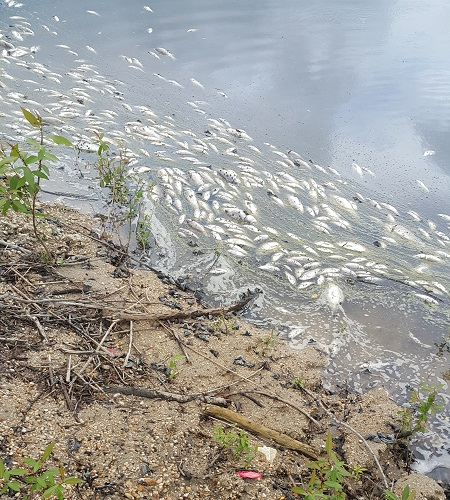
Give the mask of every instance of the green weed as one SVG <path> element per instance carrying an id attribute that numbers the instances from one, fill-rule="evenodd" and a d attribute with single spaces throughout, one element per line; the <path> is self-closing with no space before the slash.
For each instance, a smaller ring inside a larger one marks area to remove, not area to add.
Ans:
<path id="1" fill-rule="evenodd" d="M 149 214 L 145 213 L 143 217 L 139 217 L 136 227 L 136 241 L 139 249 L 145 252 L 147 248 L 148 241 L 152 234 L 150 222 L 151 222 L 151 217 Z"/>
<path id="2" fill-rule="evenodd" d="M 28 493 L 39 492 L 43 498 L 50 498 L 54 495 L 59 500 L 63 499 L 66 485 L 72 485 L 82 483 L 81 479 L 74 477 L 65 477 L 65 475 L 63 467 L 45 470 L 43 465 L 50 455 L 53 449 L 55 443 L 51 442 L 44 451 L 40 459 L 24 458 L 23 460 L 27 468 L 14 468 L 10 469 L 6 467 L 2 459 L 0 459 L 0 495 L 14 493 L 27 493 L 21 497 L 24 500 L 29 499 Z"/>
<path id="3" fill-rule="evenodd" d="M 410 490 L 409 486 L 407 486 L 403 489 L 401 499 L 391 491 L 387 489 L 384 493 L 384 500 L 414 500 L 414 499 L 416 495 L 415 491 L 410 491 Z"/>
<path id="4" fill-rule="evenodd" d="M 247 467 L 251 461 L 256 455 L 257 450 L 257 446 L 251 447 L 246 434 L 243 430 L 236 431 L 235 429 L 231 429 L 226 432 L 220 424 L 214 431 L 213 438 L 219 445 L 230 450 L 234 456 L 239 458 L 243 457 L 243 467 Z"/>
<path id="5" fill-rule="evenodd" d="M 306 487 L 294 487 L 292 491 L 304 496 L 305 500 L 316 500 L 323 499 L 344 500 L 346 497 L 343 487 L 344 478 L 351 477 L 355 477 L 355 473 L 348 470 L 348 466 L 344 461 L 340 461 L 332 450 L 332 439 L 330 431 L 327 436 L 326 447 L 326 456 L 317 460 L 309 462 L 308 469 L 312 470 L 308 483 Z M 363 471 L 360 468 L 359 474 Z"/>
<path id="6" fill-rule="evenodd" d="M 402 409 L 399 413 L 402 420 L 401 423 L 402 432 L 410 432 L 413 434 L 417 432 L 424 432 L 428 421 L 429 415 L 435 415 L 437 411 L 442 410 L 443 406 L 438 401 L 440 398 L 438 391 L 444 386 L 442 384 L 438 385 L 427 385 L 426 383 L 422 383 L 417 390 L 411 391 L 409 401 L 413 406 L 413 410 L 412 412 L 407 408 Z"/>
<path id="7" fill-rule="evenodd" d="M 132 223 L 139 215 L 141 206 L 146 194 L 151 191 L 155 183 L 148 184 L 136 174 L 131 172 L 129 166 L 130 159 L 126 149 L 122 148 L 117 152 L 111 150 L 102 133 L 97 133 L 95 141 L 98 145 L 96 167 L 98 174 L 98 181 L 101 188 L 107 190 L 109 209 L 106 222 L 116 230 L 120 240 L 120 228 L 128 225 L 128 236 L 126 244 L 120 241 L 122 247 L 128 250 L 132 233 Z M 144 248 L 151 234 L 150 227 L 150 219 L 147 215 L 143 220 L 138 221 L 136 227 L 136 238 L 138 245 Z"/>
<path id="8" fill-rule="evenodd" d="M 44 215 L 36 211 L 37 196 L 40 190 L 40 180 L 49 180 L 49 169 L 46 164 L 47 161 L 60 161 L 56 156 L 47 151 L 44 143 L 44 139 L 50 140 L 58 145 L 72 146 L 71 142 L 62 136 L 52 135 L 44 137 L 42 117 L 38 113 L 34 114 L 24 108 L 21 108 L 23 115 L 31 126 L 39 129 L 39 141 L 31 138 L 25 139 L 33 150 L 27 152 L 17 144 L 5 143 L 0 146 L 0 176 L 3 180 L 0 184 L 0 209 L 4 217 L 9 210 L 32 215 L 33 229 L 35 237 L 43 248 L 48 260 L 50 257 L 50 253 L 38 231 L 36 218 Z"/>
<path id="9" fill-rule="evenodd" d="M 178 361 L 182 359 L 185 359 L 185 355 L 178 354 L 173 356 L 169 359 L 168 366 L 169 375 L 168 373 L 169 380 L 173 380 L 176 375 L 177 375 L 179 371 L 178 368 Z"/>

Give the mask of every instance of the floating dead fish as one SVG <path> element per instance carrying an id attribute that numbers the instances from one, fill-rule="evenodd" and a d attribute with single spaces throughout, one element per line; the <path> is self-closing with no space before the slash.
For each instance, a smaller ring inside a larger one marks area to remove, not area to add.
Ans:
<path id="1" fill-rule="evenodd" d="M 352 168 L 354 169 L 356 173 L 362 177 L 363 175 L 363 171 L 361 167 L 356 163 L 353 162 L 352 164 Z"/>
<path id="2" fill-rule="evenodd" d="M 416 180 L 417 185 L 426 192 L 429 192 L 429 188 L 421 181 L 420 180 Z"/>
<path id="3" fill-rule="evenodd" d="M 166 56 L 172 59 L 173 60 L 175 60 L 175 58 L 173 54 L 169 51 L 166 49 L 162 47 L 159 47 L 155 48 L 155 51 L 160 54 L 164 56 Z"/>
<path id="4" fill-rule="evenodd" d="M 414 257 L 431 262 L 438 263 L 442 262 L 442 259 L 436 256 L 429 254 L 420 253 L 415 255 L 414 256 Z"/>
<path id="5" fill-rule="evenodd" d="M 322 295 L 322 300 L 329 306 L 333 313 L 339 308 L 341 308 L 342 303 L 344 300 L 344 294 L 342 290 L 338 285 L 332 283 L 327 286 Z"/>
<path id="6" fill-rule="evenodd" d="M 362 252 L 366 251 L 366 247 L 358 243 L 353 242 L 349 241 L 342 241 L 338 243 L 338 245 L 348 250 L 356 252 Z"/>
<path id="7" fill-rule="evenodd" d="M 190 81 L 196 86 L 200 88 L 204 89 L 204 87 L 200 82 L 193 78 L 190 78 Z"/>

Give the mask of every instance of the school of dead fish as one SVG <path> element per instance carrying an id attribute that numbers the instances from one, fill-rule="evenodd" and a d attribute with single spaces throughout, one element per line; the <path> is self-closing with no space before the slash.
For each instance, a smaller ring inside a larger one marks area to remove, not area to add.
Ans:
<path id="1" fill-rule="evenodd" d="M 158 114 L 147 105 L 130 105 L 125 100 L 126 84 L 103 76 L 92 61 L 98 53 L 94 47 L 86 45 L 82 54 L 59 40 L 59 15 L 49 16 L 49 25 L 36 25 L 33 20 L 19 15 L 22 4 L 13 0 L 4 2 L 11 11 L 9 28 L 0 32 L 0 114 L 2 118 L 3 139 L 14 141 L 37 134 L 26 126 L 19 106 L 38 111 L 43 117 L 44 125 L 72 138 L 82 151 L 93 152 L 97 149 L 93 141 L 95 132 L 104 132 L 111 142 L 125 146 L 131 174 L 158 181 L 148 192 L 148 212 L 164 221 L 180 239 L 203 248 L 213 248 L 235 260 L 247 259 L 256 272 L 275 277 L 292 289 L 318 288 L 333 312 L 340 307 L 344 299 L 342 283 L 349 280 L 370 285 L 401 284 L 419 300 L 431 304 L 447 304 L 449 299 L 450 215 L 441 212 L 432 221 L 411 210 L 406 212 L 390 203 L 360 194 L 334 169 L 307 161 L 294 151 L 281 151 L 269 143 L 255 145 L 251 136 L 222 118 L 214 118 L 205 110 L 204 85 L 195 79 L 179 82 L 147 68 L 159 63 L 146 63 L 131 55 L 119 55 L 124 64 L 165 85 L 196 88 L 200 99 L 188 101 L 187 106 L 206 121 L 203 131 L 180 129 L 172 116 Z M 43 30 L 53 37 L 55 46 L 73 57 L 73 67 L 55 72 L 39 60 L 39 46 L 28 44 L 37 30 Z M 148 53 L 156 59 L 177 60 L 166 47 L 149 47 Z M 353 163 L 352 167 L 359 176 L 375 174 L 367 167 Z M 100 13 L 88 9 L 85 15 L 101 17 Z M 429 192 L 423 181 L 416 180 L 418 187 Z M 154 13 L 150 7 L 143 6 L 142 13 Z M 151 35 L 155 30 L 147 28 L 146 32 Z M 227 97 L 221 90 L 216 95 Z"/>

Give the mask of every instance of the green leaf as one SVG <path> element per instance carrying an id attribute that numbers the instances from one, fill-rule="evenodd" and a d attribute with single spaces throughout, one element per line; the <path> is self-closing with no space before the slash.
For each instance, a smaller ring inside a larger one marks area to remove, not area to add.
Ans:
<path id="1" fill-rule="evenodd" d="M 47 482 L 43 479 L 41 478 L 43 477 L 39 477 L 37 478 L 36 479 L 36 484 L 38 484 L 41 490 L 47 487 L 48 486 Z"/>
<path id="2" fill-rule="evenodd" d="M 342 486 L 339 482 L 333 481 L 325 481 L 325 483 L 324 483 L 327 487 L 335 489 L 337 491 L 342 491 Z"/>
<path id="3" fill-rule="evenodd" d="M 48 176 L 49 174 L 49 170 L 47 166 L 43 164 L 42 163 L 40 167 L 41 169 L 41 170 L 47 174 Z"/>
<path id="4" fill-rule="evenodd" d="M 20 213 L 27 213 L 29 212 L 27 207 L 23 204 L 16 200 L 13 200 L 11 204 L 14 211 Z M 25 472 L 27 472 L 26 470 Z"/>
<path id="5" fill-rule="evenodd" d="M 60 475 L 60 470 L 58 469 L 53 469 L 46 471 L 40 476 L 44 478 L 51 477 L 52 477 L 56 475 Z"/>
<path id="6" fill-rule="evenodd" d="M 38 152 L 38 156 L 37 156 L 39 161 L 42 161 L 44 159 L 46 152 L 44 147 L 42 146 L 41 146 Z"/>
<path id="7" fill-rule="evenodd" d="M 85 482 L 81 479 L 76 477 L 69 477 L 65 479 L 64 479 L 63 483 L 66 484 L 77 484 Z"/>
<path id="8" fill-rule="evenodd" d="M 0 494 L 1 494 L 5 493 L 8 489 L 8 486 L 6 485 L 4 486 L 0 489 Z"/>
<path id="9" fill-rule="evenodd" d="M 40 116 L 35 116 L 30 112 L 24 108 L 22 106 L 21 108 L 22 112 L 26 120 L 34 127 L 40 127 L 42 122 L 42 120 Z"/>
<path id="10" fill-rule="evenodd" d="M 24 161 L 26 165 L 28 165 L 32 163 L 34 163 L 39 160 L 38 156 L 34 155 L 29 155 L 31 156 L 26 157 Z"/>
<path id="11" fill-rule="evenodd" d="M 35 184 L 34 173 L 28 167 L 23 169 L 24 178 L 29 185 L 31 186 Z"/>
<path id="12" fill-rule="evenodd" d="M 59 161 L 59 158 L 54 155 L 50 153 L 46 152 L 43 157 L 43 159 L 49 160 L 52 161 Z"/>
<path id="13" fill-rule="evenodd" d="M 32 145 L 38 148 L 41 146 L 39 142 L 32 138 L 27 138 L 26 141 L 28 143 L 31 145 Z"/>
<path id="14" fill-rule="evenodd" d="M 39 171 L 36 171 L 32 173 L 37 177 L 42 178 L 47 180 L 49 179 L 48 175 L 44 173 Z"/>
<path id="15" fill-rule="evenodd" d="M 64 137 L 57 135 L 51 135 L 47 138 L 50 139 L 58 145 L 63 145 L 72 146 L 72 144 L 69 140 Z"/>
<path id="16" fill-rule="evenodd" d="M 16 190 L 17 184 L 20 178 L 17 174 L 10 178 L 8 182 L 10 191 L 12 191 Z"/>
<path id="17" fill-rule="evenodd" d="M 16 144 L 12 146 L 11 149 L 10 157 L 13 157 L 18 158 L 20 152 L 18 144 Z"/>
<path id="18" fill-rule="evenodd" d="M 45 462 L 50 455 L 52 451 L 55 444 L 55 442 L 51 442 L 44 451 L 41 457 L 41 462 Z"/>
<path id="19" fill-rule="evenodd" d="M 19 482 L 15 481 L 12 481 L 8 483 L 7 486 L 14 491 L 19 492 L 20 490 L 20 486 Z"/>
<path id="20" fill-rule="evenodd" d="M 25 185 L 26 181 L 25 177 L 21 177 L 17 183 L 16 185 L 16 189 L 20 189 L 21 188 Z"/>
<path id="21" fill-rule="evenodd" d="M 11 201 L 7 199 L 5 203 L 3 203 L 2 212 L 3 215 L 7 215 L 6 214 L 9 209 L 11 205 Z"/>
<path id="22" fill-rule="evenodd" d="M 22 460 L 27 464 L 27 465 L 33 468 L 37 465 L 38 465 L 38 469 L 35 470 L 38 470 L 40 465 L 39 462 L 31 458 L 27 457 Z M 37 471 L 32 471 L 35 472 Z"/>
<path id="23" fill-rule="evenodd" d="M 307 494 L 307 491 L 300 487 L 293 487 L 292 490 L 293 493 L 302 494 Z"/>
<path id="24" fill-rule="evenodd" d="M 0 167 L 6 164 L 10 164 L 16 161 L 16 158 L 10 157 L 6 157 L 8 158 L 2 158 L 4 159 L 0 160 Z"/>
<path id="25" fill-rule="evenodd" d="M 5 468 L 3 460 L 0 457 L 0 478 L 4 478 L 3 477 L 5 471 Z"/>
<path id="26" fill-rule="evenodd" d="M 402 500 L 410 500 L 414 499 L 415 495 L 415 491 L 411 492 L 409 486 L 406 486 L 402 492 Z"/>
<path id="27" fill-rule="evenodd" d="M 61 487 L 60 485 L 54 485 L 49 488 L 43 493 L 43 498 L 47 498 L 51 497 L 51 496 L 58 488 L 62 488 Z"/>
<path id="28" fill-rule="evenodd" d="M 15 468 L 17 469 L 11 469 L 9 472 L 10 476 L 23 476 L 27 474 L 29 472 L 25 469 Z"/>

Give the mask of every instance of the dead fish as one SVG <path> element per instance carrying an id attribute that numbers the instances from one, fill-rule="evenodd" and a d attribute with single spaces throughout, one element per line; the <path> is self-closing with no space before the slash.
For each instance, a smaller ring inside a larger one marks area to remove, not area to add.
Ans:
<path id="1" fill-rule="evenodd" d="M 356 173 L 362 177 L 363 176 L 363 172 L 361 167 L 356 163 L 353 162 L 352 164 L 352 168 L 354 169 Z"/>
<path id="2" fill-rule="evenodd" d="M 329 306 L 333 313 L 339 308 L 344 300 L 344 294 L 342 290 L 337 284 L 331 283 L 326 289 L 323 294 L 322 297 L 325 302 Z"/>
<path id="3" fill-rule="evenodd" d="M 204 89 L 204 86 L 199 82 L 193 78 L 190 79 L 190 80 L 192 83 L 200 88 Z"/>
<path id="4" fill-rule="evenodd" d="M 164 56 L 166 56 L 172 59 L 173 60 L 175 60 L 175 58 L 173 54 L 169 51 L 166 49 L 162 47 L 158 47 L 154 49 L 156 50 L 155 51 Z"/>
<path id="5" fill-rule="evenodd" d="M 439 257 L 429 254 L 420 253 L 415 255 L 414 256 L 414 257 L 431 262 L 438 263 L 442 262 L 442 261 Z"/>
<path id="6" fill-rule="evenodd" d="M 232 170 L 218 169 L 217 173 L 218 172 L 220 176 L 229 182 L 234 184 L 238 182 L 238 178 L 236 173 Z"/>
<path id="7" fill-rule="evenodd" d="M 145 6 L 142 8 L 146 11 L 153 13 L 153 11 L 149 6 Z"/>
<path id="8" fill-rule="evenodd" d="M 366 247 L 358 243 L 353 242 L 349 241 L 342 241 L 338 243 L 338 245 L 348 250 L 356 252 L 362 252 L 366 251 Z"/>
<path id="9" fill-rule="evenodd" d="M 423 294 L 413 293 L 415 294 L 413 295 L 422 300 L 427 304 L 439 305 L 438 304 L 440 303 L 438 301 L 430 296 Z"/>
<path id="10" fill-rule="evenodd" d="M 357 210 L 357 206 L 356 205 L 353 201 L 347 200 L 347 199 L 337 195 L 333 195 L 333 198 L 338 205 L 345 209 L 350 210 Z"/>
<path id="11" fill-rule="evenodd" d="M 91 10 L 86 10 L 87 13 L 93 15 L 100 17 L 101 17 L 99 13 L 95 11 Z"/>
<path id="12" fill-rule="evenodd" d="M 186 219 L 186 223 L 194 230 L 202 234 L 206 234 L 206 231 L 204 227 L 200 224 L 194 220 L 190 219 Z"/>
<path id="13" fill-rule="evenodd" d="M 429 188 L 421 181 L 420 180 L 416 180 L 417 185 L 426 192 L 429 192 Z"/>

